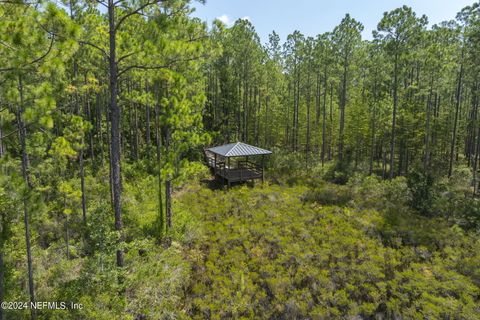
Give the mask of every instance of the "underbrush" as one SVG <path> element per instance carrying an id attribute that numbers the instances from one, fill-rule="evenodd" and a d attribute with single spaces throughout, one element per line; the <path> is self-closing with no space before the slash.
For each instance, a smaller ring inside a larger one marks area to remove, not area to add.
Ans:
<path id="1" fill-rule="evenodd" d="M 158 179 L 154 176 L 135 175 L 135 170 L 127 166 L 125 170 L 129 179 L 124 182 L 125 269 L 116 268 L 115 254 L 118 239 L 109 202 L 108 172 L 99 171 L 95 177 L 87 174 L 87 239 L 81 239 L 82 228 L 73 229 L 67 259 L 62 217 L 56 227 L 42 223 L 41 214 L 33 220 L 39 233 L 34 233 L 33 257 L 38 301 L 70 301 L 83 304 L 83 309 L 74 311 L 42 310 L 37 313 L 39 319 L 262 319 L 384 318 L 425 319 L 480 319 L 480 237 L 475 230 L 459 223 L 464 217 L 460 212 L 473 212 L 467 199 L 468 189 L 460 187 L 467 178 L 464 171 L 457 172 L 449 179 L 443 179 L 431 185 L 423 183 L 413 184 L 411 177 L 383 181 L 373 176 L 354 175 L 342 186 L 321 178 L 333 169 L 331 163 L 286 175 L 271 171 L 272 182 L 252 187 L 241 185 L 228 190 L 213 190 L 207 180 L 204 167 L 191 167 L 192 181 L 180 176 L 175 187 L 173 229 L 168 233 L 172 244 L 159 243 Z M 27 301 L 25 272 L 14 270 L 26 270 L 22 225 L 12 225 L 12 241 L 7 243 L 5 255 L 8 268 L 6 301 Z M 420 193 L 432 196 L 428 212 L 423 212 L 411 204 Z M 30 313 L 7 311 L 7 318 L 27 319 Z M 76 208 L 70 213 L 71 224 L 79 222 L 81 212 Z M 78 208 L 79 199 L 72 196 L 69 206 Z M 44 206 L 37 209 L 44 214 L 53 207 Z"/>
<path id="2" fill-rule="evenodd" d="M 180 206 L 189 208 L 193 216 L 200 221 L 201 230 L 200 237 L 187 251 L 187 257 L 192 265 L 192 282 L 186 294 L 187 314 L 195 319 L 259 318 L 265 319 L 324 318 L 388 318 L 479 319 L 480 275 L 476 266 L 480 265 L 480 239 L 477 234 L 465 231 L 440 217 L 429 219 L 414 212 L 409 206 L 411 195 L 405 177 L 383 182 L 373 178 L 358 177 L 343 187 L 318 180 L 313 189 L 304 185 L 289 186 L 273 185 L 255 188 L 236 187 L 227 192 L 197 187 L 185 192 L 179 200 Z"/>
<path id="3" fill-rule="evenodd" d="M 154 176 L 137 174 L 135 166 L 125 165 L 125 173 L 128 178 L 123 181 L 123 215 L 125 242 L 125 266 L 121 270 L 116 267 L 116 255 L 118 234 L 114 228 L 114 220 L 109 198 L 108 171 L 100 169 L 94 176 L 87 172 L 86 179 L 87 211 L 87 227 L 82 229 L 80 197 L 73 192 L 67 203 L 71 209 L 68 224 L 54 205 L 46 202 L 36 208 L 32 221 L 35 227 L 32 231 L 32 251 L 36 301 L 58 301 L 81 304 L 84 308 L 73 310 L 43 309 L 37 311 L 37 319 L 89 319 L 93 320 L 164 319 L 188 319 L 183 307 L 185 288 L 190 285 L 191 264 L 184 256 L 185 247 L 197 237 L 198 227 L 189 211 L 178 209 L 176 198 L 182 191 L 187 179 L 181 176 L 176 182 L 174 205 L 174 227 L 168 234 L 171 240 L 170 247 L 159 242 L 158 178 Z M 11 241 L 7 242 L 4 255 L 7 268 L 5 301 L 28 301 L 24 233 L 23 224 L 13 224 Z M 30 310 L 5 310 L 6 319 L 30 319 Z M 199 170 L 194 164 L 191 168 L 193 179 L 198 180 L 207 172 L 202 165 Z M 52 224 L 41 217 L 50 214 L 58 223 Z M 65 234 L 67 225 L 69 229 L 68 257 Z M 78 180 L 65 182 L 77 186 Z"/>

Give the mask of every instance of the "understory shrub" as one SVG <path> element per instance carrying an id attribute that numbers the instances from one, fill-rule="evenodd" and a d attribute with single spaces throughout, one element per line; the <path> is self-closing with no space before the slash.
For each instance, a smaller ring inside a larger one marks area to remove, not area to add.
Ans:
<path id="1" fill-rule="evenodd" d="M 303 186 L 289 187 L 274 185 L 259 188 L 233 187 L 229 192 L 196 189 L 182 195 L 178 203 L 189 204 L 191 214 L 200 220 L 201 235 L 192 243 L 186 255 L 192 265 L 191 285 L 186 292 L 186 314 L 193 319 L 398 319 L 478 319 L 480 300 L 480 280 L 478 271 L 480 242 L 477 235 L 447 225 L 444 220 L 416 215 L 408 207 L 411 197 L 405 177 L 382 182 L 373 177 L 357 177 L 358 187 L 352 180 L 347 186 L 338 186 L 327 183 L 318 186 L 315 194 Z M 328 201 L 349 205 L 345 207 L 325 205 Z M 375 194 L 369 198 L 364 197 L 369 191 Z M 379 203 L 374 200 L 378 195 Z"/>
<path id="2" fill-rule="evenodd" d="M 351 200 L 351 196 L 350 189 L 346 186 L 337 185 L 331 184 L 325 184 L 321 186 L 314 189 L 310 189 L 303 194 L 301 198 L 305 202 L 316 202 L 323 205 L 330 205 L 345 206 Z"/>

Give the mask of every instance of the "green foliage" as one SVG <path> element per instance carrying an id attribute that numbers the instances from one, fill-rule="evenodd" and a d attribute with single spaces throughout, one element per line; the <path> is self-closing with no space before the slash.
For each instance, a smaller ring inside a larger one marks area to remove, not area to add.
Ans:
<path id="1" fill-rule="evenodd" d="M 434 179 L 430 174 L 420 170 L 416 170 L 410 172 L 407 179 L 409 188 L 411 192 L 412 196 L 410 205 L 421 213 L 428 214 L 432 208 L 433 198 L 433 187 Z"/>
<path id="2" fill-rule="evenodd" d="M 325 173 L 324 177 L 325 179 L 334 183 L 341 184 L 346 184 L 351 176 L 353 175 L 354 169 L 350 161 L 348 160 L 343 160 L 341 161 L 337 161 L 333 164 L 335 165 L 330 166 L 328 171 Z"/>
<path id="3" fill-rule="evenodd" d="M 269 157 L 267 165 L 270 169 L 273 179 L 279 179 L 288 175 L 291 174 L 291 180 L 295 179 L 305 171 L 305 164 L 303 160 L 302 155 L 297 153 L 292 153 L 288 151 L 283 150 L 279 148 L 274 148 L 272 151 L 272 155 L 273 156 Z"/>
<path id="4" fill-rule="evenodd" d="M 472 268 L 467 274 L 456 258 L 478 256 L 470 247 L 478 245 L 478 236 L 451 229 L 441 220 L 430 222 L 406 209 L 409 202 L 409 190 L 405 179 L 382 182 L 372 177 L 358 178 L 356 182 L 351 181 L 348 186 L 323 185 L 322 190 L 339 188 L 330 192 L 346 192 L 347 187 L 352 188 L 350 207 L 325 206 L 305 201 L 298 195 L 310 193 L 305 187 L 290 187 L 270 186 L 252 189 L 241 187 L 228 192 L 214 191 L 196 187 L 183 194 L 180 202 L 188 203 L 193 216 L 202 221 L 202 234 L 187 256 L 193 265 L 192 292 L 188 294 L 189 312 L 193 319 L 252 318 L 287 318 L 394 317 L 421 318 L 426 315 L 432 318 L 451 318 L 476 319 L 479 293 L 478 276 Z M 367 200 L 362 196 L 373 191 L 374 195 Z M 378 205 L 372 198 L 378 196 Z"/>
<path id="5" fill-rule="evenodd" d="M 126 308 L 135 316 L 141 316 L 149 318 L 168 319 L 188 319 L 185 311 L 182 307 L 182 300 L 185 288 L 189 285 L 190 269 L 190 265 L 183 257 L 183 247 L 178 243 L 174 241 L 169 248 L 165 249 L 159 248 L 157 244 L 152 241 L 145 240 L 143 241 L 134 241 L 129 245 L 127 258 L 132 261 L 126 276 L 127 302 Z"/>
<path id="6" fill-rule="evenodd" d="M 330 184 L 325 184 L 325 185 L 309 190 L 302 195 L 302 200 L 308 202 L 316 202 L 323 205 L 330 205 L 343 206 L 347 204 L 351 200 L 351 196 L 350 189 L 345 186 L 334 186 Z"/>
<path id="7" fill-rule="evenodd" d="M 348 183 L 353 197 L 353 205 L 361 209 L 374 209 L 380 211 L 392 211 L 400 213 L 407 211 L 412 200 L 412 195 L 407 183 L 407 179 L 403 177 L 398 177 L 391 180 L 382 180 L 375 176 L 366 176 L 359 174 L 352 176 Z"/>
<path id="8" fill-rule="evenodd" d="M 451 177 L 449 178 L 445 177 L 437 180 L 434 185 L 433 189 L 434 199 L 431 210 L 434 214 L 448 218 L 454 221 L 460 225 L 467 228 L 478 228 L 478 222 L 480 218 L 479 211 L 479 199 L 471 196 L 472 189 L 469 186 L 472 174 L 470 169 L 466 167 L 460 167 L 455 169 Z"/>

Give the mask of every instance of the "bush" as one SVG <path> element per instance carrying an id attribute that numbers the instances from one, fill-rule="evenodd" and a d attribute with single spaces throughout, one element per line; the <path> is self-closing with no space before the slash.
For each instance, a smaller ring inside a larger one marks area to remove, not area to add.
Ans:
<path id="1" fill-rule="evenodd" d="M 427 215 L 431 214 L 432 210 L 432 204 L 434 199 L 433 188 L 434 181 L 432 176 L 429 173 L 416 169 L 409 173 L 407 180 L 408 186 L 412 195 L 412 198 L 410 202 L 410 206 L 415 209 L 419 212 Z"/>
<path id="2" fill-rule="evenodd" d="M 353 167 L 350 161 L 344 160 L 343 161 L 339 161 L 335 162 L 333 166 L 331 166 L 324 176 L 325 180 L 338 184 L 346 184 L 351 176 L 353 175 L 354 171 Z"/>
<path id="3" fill-rule="evenodd" d="M 431 211 L 438 216 L 449 218 L 460 225 L 467 228 L 474 228 L 480 226 L 480 200 L 473 197 L 473 191 L 471 187 L 472 175 L 470 168 L 466 167 L 457 167 L 453 172 L 451 177 L 445 177 L 441 178 L 435 183 L 433 188 L 434 198 Z"/>
<path id="4" fill-rule="evenodd" d="M 303 202 L 316 202 L 323 205 L 330 205 L 345 206 L 351 200 L 350 189 L 346 186 L 340 186 L 332 184 L 328 184 L 317 188 L 309 190 L 304 193 L 301 198 Z"/>
<path id="5" fill-rule="evenodd" d="M 299 153 L 286 152 L 286 151 L 274 148 L 272 152 L 272 155 L 268 157 L 267 168 L 269 168 L 270 176 L 275 179 L 279 179 L 284 176 L 299 176 L 305 172 L 305 160 L 303 155 Z"/>
<path id="6" fill-rule="evenodd" d="M 351 191 L 353 199 L 352 205 L 360 209 L 375 209 L 381 211 L 386 211 L 403 212 L 408 211 L 408 204 L 411 202 L 412 196 L 407 184 L 407 180 L 403 177 L 398 177 L 391 180 L 382 180 L 376 176 L 368 176 L 356 174 L 349 180 L 348 185 Z"/>

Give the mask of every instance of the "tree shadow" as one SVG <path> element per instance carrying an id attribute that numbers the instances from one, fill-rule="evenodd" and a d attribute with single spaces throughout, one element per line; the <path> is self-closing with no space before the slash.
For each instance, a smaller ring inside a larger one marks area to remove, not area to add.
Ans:
<path id="1" fill-rule="evenodd" d="M 202 185 L 212 190 L 228 190 L 228 187 L 227 182 L 220 178 L 210 177 L 212 178 L 201 179 L 200 182 Z M 245 185 L 249 187 L 249 188 L 253 188 L 259 183 L 261 184 L 261 182 L 258 182 L 255 183 L 251 181 L 244 181 L 240 182 L 233 182 L 230 184 L 230 188 L 237 187 L 235 186 Z"/>
<path id="2" fill-rule="evenodd" d="M 220 190 L 224 188 L 225 187 L 223 181 L 214 177 L 212 177 L 208 179 L 201 179 L 200 182 L 202 185 L 212 190 Z"/>

